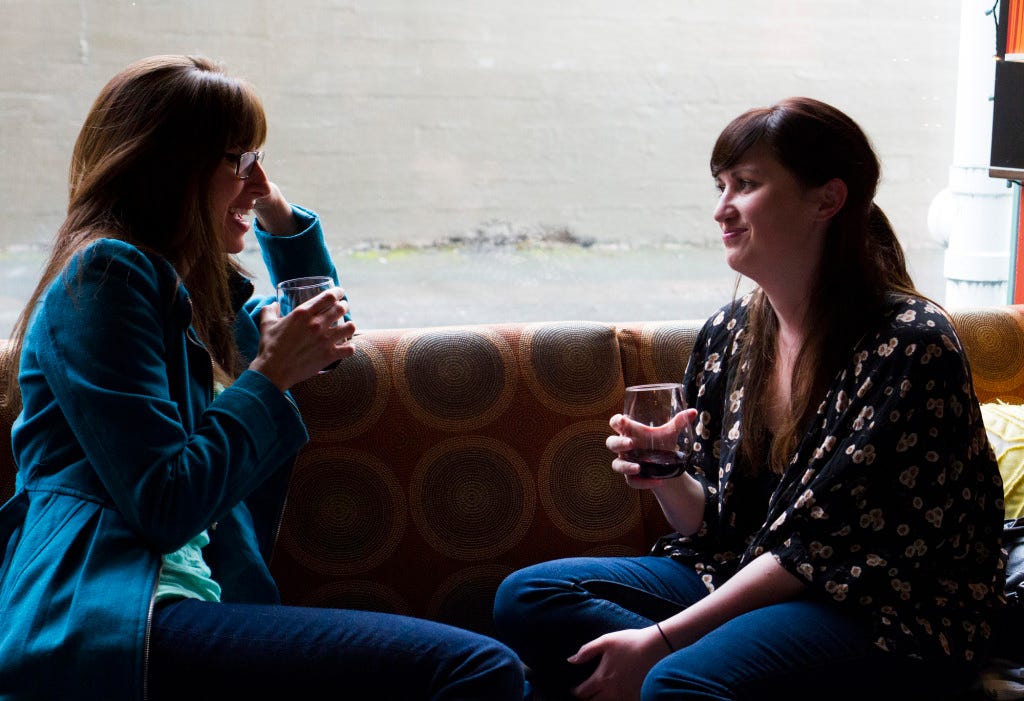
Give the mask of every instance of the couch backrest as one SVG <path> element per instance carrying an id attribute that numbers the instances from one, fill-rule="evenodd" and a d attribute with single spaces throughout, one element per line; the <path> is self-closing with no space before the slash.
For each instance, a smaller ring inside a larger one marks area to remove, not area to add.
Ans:
<path id="1" fill-rule="evenodd" d="M 299 456 L 272 568 L 286 601 L 303 604 L 369 608 L 425 617 L 487 632 L 494 592 L 501 580 L 515 569 L 542 560 L 569 555 L 641 554 L 666 527 L 651 495 L 628 489 L 609 469 L 610 456 L 604 446 L 610 416 L 621 409 L 624 385 L 622 344 L 614 326 L 600 323 L 567 322 L 370 331 L 357 338 L 358 353 L 339 369 L 296 388 L 295 395 L 311 433 L 311 442 Z M 632 365 L 638 375 L 657 376 L 661 369 L 639 356 L 640 338 L 661 348 L 674 336 L 637 326 Z M 680 378 L 690 347 L 663 348 L 668 374 Z"/>
<path id="2" fill-rule="evenodd" d="M 538 561 L 574 555 L 641 554 L 668 528 L 649 493 L 630 490 L 611 472 L 604 444 L 610 415 L 618 411 L 625 385 L 680 379 L 701 321 L 636 323 L 555 322 L 367 331 L 356 338 L 357 354 L 336 370 L 294 388 L 312 438 L 298 457 L 272 568 L 287 603 L 381 610 L 426 617 L 485 632 L 490 631 L 490 610 L 496 586 L 512 570 Z M 967 350 L 979 399 L 1024 403 L 1024 306 L 954 312 L 954 321 Z M 13 488 L 13 466 L 8 443 L 0 447 L 0 489 Z M 8 431 L 13 415 L 0 415 L 0 424 Z"/>

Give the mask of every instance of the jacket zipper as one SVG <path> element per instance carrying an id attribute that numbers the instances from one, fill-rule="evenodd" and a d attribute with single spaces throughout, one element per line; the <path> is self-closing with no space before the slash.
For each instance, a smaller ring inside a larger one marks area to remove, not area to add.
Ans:
<path id="1" fill-rule="evenodd" d="M 294 471 L 294 466 L 298 456 L 294 456 L 289 471 L 289 478 L 285 487 L 285 494 L 280 508 L 277 515 L 273 538 L 266 558 L 268 566 L 272 562 L 283 523 L 284 515 L 285 514 L 290 493 L 291 476 Z M 299 409 L 298 404 L 289 392 L 285 396 L 295 408 L 297 412 Z"/>
<path id="2" fill-rule="evenodd" d="M 150 645 L 152 628 L 156 599 L 156 595 L 163 567 L 163 559 L 161 556 L 156 577 L 152 589 L 148 609 L 144 637 L 143 662 L 143 701 L 148 701 L 149 663 Z"/>

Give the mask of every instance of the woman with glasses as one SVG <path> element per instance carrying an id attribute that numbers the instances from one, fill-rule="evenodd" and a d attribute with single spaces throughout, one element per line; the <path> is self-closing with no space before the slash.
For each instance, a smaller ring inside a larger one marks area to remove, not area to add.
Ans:
<path id="1" fill-rule="evenodd" d="M 522 697 L 522 670 L 509 649 L 485 637 L 436 623 L 385 614 L 282 606 L 267 565 L 294 456 L 308 436 L 287 389 L 353 352 L 344 292 L 336 286 L 281 317 L 272 299 L 259 298 L 233 258 L 253 228 L 273 280 L 336 274 L 315 213 L 289 204 L 262 168 L 265 114 L 252 89 L 201 57 L 157 56 L 134 63 L 107 83 L 89 112 L 72 154 L 68 215 L 57 234 L 50 258 L 12 339 L 20 361 L 9 371 L 20 387 L 22 408 L 11 437 L 19 468 L 16 495 L 0 509 L 0 698 L 117 700 L 205 698 L 510 699 Z"/>
<path id="2" fill-rule="evenodd" d="M 499 588 L 494 612 L 499 636 L 519 653 L 542 687 L 593 701 L 632 699 L 790 699 L 946 699 L 969 687 L 986 652 L 1003 587 L 1002 482 L 986 436 L 966 357 L 946 313 L 916 292 L 895 233 L 874 200 L 880 166 L 866 135 L 846 114 L 814 99 L 793 98 L 739 115 L 721 132 L 711 155 L 711 174 L 720 193 L 714 212 L 729 266 L 757 284 L 752 292 L 726 305 L 706 322 L 696 341 L 682 382 L 689 409 L 656 431 L 617 414 L 611 419 L 612 468 L 630 487 L 652 490 L 673 532 L 657 542 L 648 556 L 568 559 L 535 565 L 510 575 Z M 645 435 L 668 433 L 671 445 L 689 422 L 694 431 L 685 474 L 673 479 L 644 478 L 630 453 Z"/>

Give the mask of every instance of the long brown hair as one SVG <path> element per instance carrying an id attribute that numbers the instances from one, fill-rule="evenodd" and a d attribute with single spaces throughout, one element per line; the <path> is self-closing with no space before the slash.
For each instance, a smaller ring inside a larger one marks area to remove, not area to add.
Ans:
<path id="1" fill-rule="evenodd" d="M 229 296 L 228 271 L 238 264 L 224 252 L 219 233 L 220 222 L 211 209 L 208 186 L 227 149 L 258 146 L 265 141 L 267 127 L 262 103 L 249 84 L 226 75 L 218 64 L 206 58 L 189 56 L 154 56 L 134 62 L 110 80 L 96 98 L 79 133 L 70 164 L 68 213 L 57 233 L 40 281 L 14 326 L 11 342 L 15 360 L 6 370 L 7 387 L 16 387 L 20 353 L 32 312 L 45 291 L 78 252 L 99 238 L 117 238 L 165 257 L 179 273 L 193 300 L 193 324 L 218 364 L 231 377 L 238 375 L 240 362 L 232 331 L 233 315 Z M 7 395 L 11 402 L 18 396 L 13 392 Z"/>
<path id="2" fill-rule="evenodd" d="M 813 330 L 800 349 L 793 369 L 791 403 L 784 422 L 771 440 L 767 421 L 779 320 L 762 290 L 755 290 L 749 306 L 749 325 L 743 342 L 737 381 L 744 383 L 742 451 L 749 469 L 757 472 L 765 461 L 777 473 L 784 471 L 808 418 L 814 413 L 831 378 L 847 360 L 857 340 L 876 323 L 891 293 L 918 294 L 907 269 L 903 250 L 888 219 L 873 201 L 880 176 L 879 162 L 866 135 L 851 118 L 830 105 L 805 97 L 792 97 L 769 107 L 749 110 L 732 121 L 718 137 L 709 163 L 713 177 L 736 163 L 755 144 L 763 144 L 806 188 L 818 187 L 837 177 L 848 187 L 845 205 L 829 222 L 821 265 L 809 296 L 808 321 Z"/>

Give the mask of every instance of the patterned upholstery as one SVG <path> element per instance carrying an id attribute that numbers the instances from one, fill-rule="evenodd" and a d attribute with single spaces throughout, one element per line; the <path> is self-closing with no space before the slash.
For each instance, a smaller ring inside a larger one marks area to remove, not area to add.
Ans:
<path id="1" fill-rule="evenodd" d="M 337 368 L 294 389 L 312 438 L 298 458 L 272 567 L 287 603 L 372 609 L 426 617 L 489 633 L 491 604 L 497 584 L 511 571 L 537 561 L 582 554 L 640 554 L 667 528 L 651 495 L 630 490 L 611 472 L 604 444 L 610 415 L 620 410 L 625 385 L 680 379 L 701 321 L 608 324 L 578 321 L 368 331 L 356 337 L 357 354 Z M 1024 404 L 1024 306 L 956 311 L 953 316 L 968 353 L 979 397 Z M 0 449 L 0 496 L 14 488 L 9 444 Z M 9 411 L 0 420 L 8 427 L 13 417 Z"/>
<path id="2" fill-rule="evenodd" d="M 311 443 L 300 453 L 273 566 L 285 600 L 294 603 L 369 608 L 423 616 L 483 631 L 489 630 L 493 593 L 499 582 L 513 570 L 539 560 L 573 554 L 640 554 L 655 534 L 646 531 L 640 494 L 627 489 L 610 473 L 604 439 L 610 433 L 607 418 L 620 408 L 624 385 L 618 338 L 612 325 L 585 322 L 451 327 L 367 332 L 356 338 L 357 354 L 334 371 L 303 384 L 293 391 L 311 431 Z"/>
<path id="3" fill-rule="evenodd" d="M 974 384 L 979 400 L 984 403 L 998 398 L 1007 403 L 1024 404 L 1024 324 L 1024 305 L 993 308 L 960 309 L 951 312 L 957 332 L 966 350 L 971 367 Z"/>

